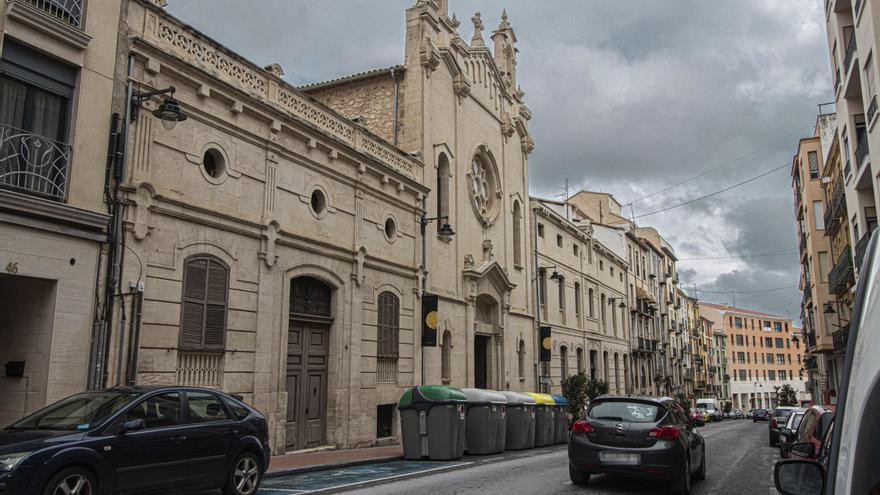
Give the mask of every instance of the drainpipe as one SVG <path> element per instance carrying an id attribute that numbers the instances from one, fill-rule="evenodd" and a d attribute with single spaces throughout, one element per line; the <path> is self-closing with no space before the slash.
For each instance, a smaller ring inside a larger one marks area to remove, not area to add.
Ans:
<path id="1" fill-rule="evenodd" d="M 540 327 L 541 315 L 540 306 L 541 296 L 540 271 L 538 247 L 538 221 L 537 208 L 532 208 L 533 218 L 533 234 L 534 246 L 533 250 L 534 256 L 534 268 L 535 297 L 534 297 L 536 321 L 535 328 L 535 336 L 533 339 L 533 355 L 536 360 L 536 366 L 534 366 L 535 384 L 538 390 L 543 390 L 543 383 L 539 380 L 543 379 L 544 365 L 540 360 L 539 350 L 541 345 L 540 340 Z M 541 369 L 539 373 L 539 366 Z"/>
<path id="2" fill-rule="evenodd" d="M 396 68 L 392 66 L 391 71 L 391 76 L 394 81 L 395 87 L 393 105 L 393 128 L 392 132 L 393 140 L 392 144 L 396 147 L 398 144 L 398 118 L 400 79 L 397 77 Z"/>

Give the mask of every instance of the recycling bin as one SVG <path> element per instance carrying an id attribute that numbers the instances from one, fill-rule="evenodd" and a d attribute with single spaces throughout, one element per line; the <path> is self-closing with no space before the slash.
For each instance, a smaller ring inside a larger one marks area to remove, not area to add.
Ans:
<path id="1" fill-rule="evenodd" d="M 506 420 L 506 433 L 505 450 L 521 450 L 534 448 L 535 442 L 535 411 L 536 401 L 528 394 L 507 391 L 502 392 L 507 401 Z"/>
<path id="2" fill-rule="evenodd" d="M 506 414 L 507 402 L 506 398 L 502 393 L 495 391 L 471 388 L 466 388 L 462 390 L 466 398 L 466 438 L 465 449 L 468 454 L 477 455 L 500 453 L 504 451 L 506 440 Z"/>
<path id="3" fill-rule="evenodd" d="M 556 403 L 549 394 L 537 393 L 528 393 L 536 401 L 535 428 L 535 447 L 549 446 L 555 443 L 555 423 Z"/>
<path id="4" fill-rule="evenodd" d="M 555 425 L 554 432 L 555 443 L 559 444 L 568 442 L 568 435 L 570 418 L 569 403 L 567 398 L 562 395 L 551 395 L 556 405 Z"/>
<path id="5" fill-rule="evenodd" d="M 405 460 L 418 460 L 426 457 L 432 460 L 451 460 L 461 458 L 464 452 L 465 442 L 466 397 L 459 388 L 429 385 L 427 386 L 416 386 L 406 391 L 401 398 L 398 405 L 400 416 L 402 440 Z"/>

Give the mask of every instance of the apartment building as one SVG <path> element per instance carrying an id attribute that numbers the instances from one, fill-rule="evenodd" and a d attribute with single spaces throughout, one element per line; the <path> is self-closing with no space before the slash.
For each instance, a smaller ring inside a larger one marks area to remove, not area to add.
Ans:
<path id="1" fill-rule="evenodd" d="M 791 319 L 746 309 L 700 302 L 700 311 L 712 324 L 712 337 L 726 335 L 727 353 L 730 381 L 730 399 L 733 407 L 745 410 L 755 408 L 771 408 L 777 406 L 776 395 L 779 387 L 787 384 L 793 388 L 802 403 L 810 401 L 811 397 L 805 388 L 805 372 L 802 357 L 802 335 L 792 325 Z"/>
<path id="2" fill-rule="evenodd" d="M 96 296 L 96 284 L 103 244 L 107 243 L 108 205 L 104 202 L 108 147 L 111 136 L 111 110 L 120 2 L 90 2 L 86 10 L 85 1 L 11 0 L 0 3 L 0 206 L 0 363 L 5 363 L 5 377 L 0 383 L 0 425 L 4 425 L 48 404 L 87 387 L 91 352 L 99 349 L 90 346 L 94 321 L 102 319 L 104 303 Z"/>
<path id="3" fill-rule="evenodd" d="M 541 379 L 545 390 L 560 394 L 562 381 L 572 374 L 583 372 L 591 379 L 607 381 L 611 393 L 627 393 L 629 380 L 630 351 L 625 299 L 625 282 L 626 263 L 623 257 L 624 230 L 591 223 L 584 213 L 571 204 L 532 197 L 529 205 L 536 222 L 533 250 L 537 259 L 537 307 L 535 312 L 539 327 L 549 327 L 552 344 L 549 354 L 551 360 L 542 362 Z"/>
<path id="4" fill-rule="evenodd" d="M 825 0 L 826 28 L 835 96 L 836 115 L 844 195 L 849 222 L 854 264 L 857 271 L 871 235 L 877 227 L 877 210 L 880 205 L 880 161 L 873 159 L 872 154 L 880 153 L 880 131 L 875 124 L 878 118 L 878 60 L 878 29 L 880 25 L 880 0 Z"/>

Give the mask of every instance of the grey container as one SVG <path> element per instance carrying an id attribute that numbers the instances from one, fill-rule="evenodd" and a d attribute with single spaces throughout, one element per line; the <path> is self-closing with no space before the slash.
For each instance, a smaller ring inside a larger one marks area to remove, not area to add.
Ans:
<path id="1" fill-rule="evenodd" d="M 451 460 L 461 458 L 465 448 L 465 396 L 459 389 L 440 386 L 416 386 L 406 391 L 400 400 L 398 407 L 400 414 L 402 441 L 405 460 L 419 460 L 426 457 L 432 460 Z"/>
<path id="2" fill-rule="evenodd" d="M 551 395 L 557 405 L 555 417 L 554 432 L 555 443 L 559 444 L 568 442 L 570 423 L 570 411 L 568 399 L 562 395 Z"/>
<path id="3" fill-rule="evenodd" d="M 535 400 L 527 394 L 507 391 L 501 392 L 507 400 L 506 421 L 506 435 L 505 450 L 521 450 L 535 448 Z"/>
<path id="4" fill-rule="evenodd" d="M 555 443 L 555 426 L 556 408 L 555 404 L 537 403 L 536 408 L 535 441 L 535 447 L 549 446 Z"/>
<path id="5" fill-rule="evenodd" d="M 468 388 L 462 389 L 466 399 L 466 450 L 468 454 L 477 455 L 499 453 L 505 451 L 506 437 L 506 417 L 507 399 L 502 393 L 488 390 Z"/>

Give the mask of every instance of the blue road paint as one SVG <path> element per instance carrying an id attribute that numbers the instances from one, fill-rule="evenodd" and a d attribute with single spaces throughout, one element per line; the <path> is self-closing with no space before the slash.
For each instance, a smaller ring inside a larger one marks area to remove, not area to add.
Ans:
<path id="1" fill-rule="evenodd" d="M 464 466 L 471 462 L 410 461 L 398 460 L 351 467 L 268 478 L 263 481 L 259 495 L 280 495 L 303 494 L 317 491 L 356 485 L 449 468 Z"/>

